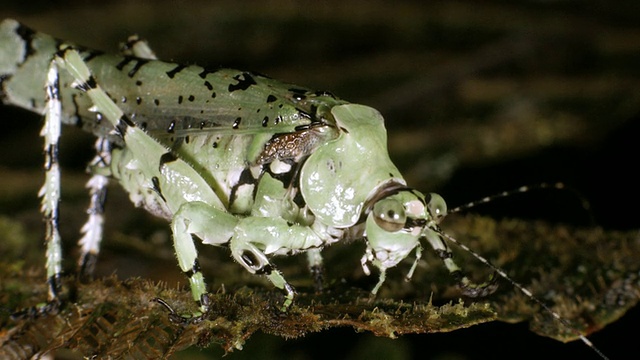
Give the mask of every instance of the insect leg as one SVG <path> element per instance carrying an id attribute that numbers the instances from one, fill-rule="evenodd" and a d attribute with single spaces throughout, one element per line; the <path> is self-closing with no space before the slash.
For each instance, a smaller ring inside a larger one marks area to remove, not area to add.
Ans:
<path id="1" fill-rule="evenodd" d="M 416 247 L 416 252 L 415 259 L 409 271 L 405 277 L 405 281 L 410 281 L 419 262 L 422 256 L 422 247 L 419 243 Z"/>
<path id="2" fill-rule="evenodd" d="M 468 277 L 464 275 L 460 267 L 452 259 L 453 256 L 450 250 L 442 238 L 439 232 L 429 229 L 424 232 L 426 239 L 444 263 L 452 277 L 456 280 L 464 295 L 471 297 L 482 297 L 492 294 L 497 288 L 497 278 L 493 275 L 488 282 L 480 284 L 473 283 Z"/>
<path id="3" fill-rule="evenodd" d="M 234 259 L 252 273 L 265 275 L 276 287 L 285 291 L 285 301 L 281 310 L 285 311 L 291 304 L 295 295 L 293 287 L 287 282 L 283 276 L 267 258 L 267 254 L 276 254 L 293 253 L 304 250 L 319 248 L 334 239 L 330 238 L 321 238 L 318 234 L 327 234 L 315 231 L 310 227 L 290 223 L 281 218 L 255 217 L 248 217 L 240 219 L 234 231 L 234 235 L 230 242 L 230 248 Z"/>
<path id="4" fill-rule="evenodd" d="M 90 204 L 87 211 L 89 218 L 80 231 L 84 234 L 78 243 L 81 248 L 81 255 L 79 259 L 79 277 L 82 279 L 88 279 L 92 276 L 99 251 L 100 244 L 103 236 L 104 208 L 107 192 L 108 178 L 105 173 L 110 165 L 110 160 L 111 154 L 109 141 L 104 137 L 99 137 L 96 142 L 95 147 L 97 155 L 90 163 L 89 169 L 93 174 L 87 185 L 90 190 Z M 121 51 L 123 55 L 132 56 L 148 59 L 156 59 L 155 55 L 146 42 L 135 35 L 128 38 L 127 42 L 122 46 Z"/>
<path id="5" fill-rule="evenodd" d="M 285 291 L 285 300 L 280 311 L 286 311 L 293 301 L 295 295 L 295 291 L 291 285 L 286 281 L 282 274 L 269 260 L 264 253 L 255 246 L 257 245 L 240 238 L 234 237 L 231 241 L 230 246 L 234 259 L 246 268 L 250 273 L 261 275 L 265 275 L 275 287 Z"/>
<path id="6" fill-rule="evenodd" d="M 157 142 L 136 125 L 109 97 L 99 85 L 77 51 L 71 48 L 60 50 L 56 57 L 56 62 L 64 67 L 76 80 L 74 85 L 77 89 L 85 91 L 94 104 L 93 108 L 101 113 L 112 125 L 125 142 L 128 160 L 118 159 L 119 166 L 116 170 L 125 174 L 137 176 L 158 194 L 158 200 L 163 202 L 163 212 L 172 213 L 187 226 L 191 213 L 201 217 L 193 224 L 205 223 L 209 220 L 202 217 L 209 211 L 212 217 L 217 214 L 224 214 L 235 221 L 235 217 L 225 212 L 223 204 L 203 178 L 186 162 L 170 153 L 169 149 Z M 191 235 L 216 235 L 204 237 L 205 242 L 218 243 L 229 241 L 229 235 L 222 242 L 218 241 L 222 234 L 214 232 L 202 234 L 188 228 L 186 231 L 174 231 L 174 241 L 177 245 L 179 261 L 183 270 L 190 269 L 194 272 L 190 279 L 194 293 L 203 310 L 207 308 L 206 285 L 195 260 L 197 255 Z M 203 213 L 185 210 L 185 215 L 181 215 L 182 208 L 200 202 L 208 208 Z M 140 185 L 127 178 L 120 178 L 120 184 L 128 190 L 139 190 Z M 127 167 L 134 166 L 135 171 Z"/>
<path id="7" fill-rule="evenodd" d="M 80 279 L 86 280 L 92 277 L 103 236 L 104 208 L 107 192 L 107 186 L 109 181 L 107 176 L 108 170 L 111 160 L 111 151 L 109 141 L 103 137 L 99 137 L 95 144 L 95 149 L 97 154 L 91 162 L 88 169 L 93 174 L 86 186 L 90 192 L 90 204 L 87 212 L 89 216 L 87 221 L 81 229 L 82 237 L 79 241 L 79 245 L 81 248 L 81 254 L 78 262 Z"/>
<path id="8" fill-rule="evenodd" d="M 199 304 L 203 313 L 207 312 L 206 293 L 206 285 L 197 258 L 197 252 L 192 236 L 197 236 L 206 244 L 218 245 L 227 243 L 233 235 L 235 227 L 238 221 L 236 217 L 228 213 L 201 202 L 191 202 L 183 205 L 174 216 L 171 225 L 174 236 L 174 246 L 179 265 L 188 278 L 194 300 Z"/>
<path id="9" fill-rule="evenodd" d="M 137 35 L 133 35 L 128 38 L 126 43 L 122 44 L 120 51 L 123 55 L 128 56 L 134 56 L 139 58 L 153 60 L 157 59 L 156 55 L 150 47 L 147 41 L 141 38 Z"/>
<path id="10" fill-rule="evenodd" d="M 323 288 L 323 282 L 324 278 L 323 273 L 323 261 L 321 252 L 321 248 L 313 248 L 308 250 L 306 254 L 309 266 L 309 270 L 313 278 L 314 282 L 315 292 L 321 292 Z"/>
<path id="11" fill-rule="evenodd" d="M 60 170 L 58 160 L 58 145 L 61 129 L 61 112 L 59 72 L 56 62 L 52 61 L 47 75 L 46 90 L 46 112 L 44 125 L 40 134 L 44 139 L 44 147 L 45 161 L 44 168 L 46 172 L 44 184 L 38 194 L 42 197 L 41 208 L 46 224 L 45 241 L 47 245 L 46 254 L 47 259 L 46 264 L 48 288 L 48 299 L 50 303 L 59 302 L 59 294 L 61 287 L 62 260 L 61 239 L 58 231 L 60 190 Z"/>

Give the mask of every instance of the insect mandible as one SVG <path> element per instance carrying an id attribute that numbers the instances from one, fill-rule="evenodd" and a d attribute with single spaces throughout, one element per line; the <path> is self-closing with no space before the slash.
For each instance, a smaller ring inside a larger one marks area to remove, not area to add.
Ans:
<path id="1" fill-rule="evenodd" d="M 62 265 L 61 239 L 58 230 L 58 205 L 60 194 L 58 145 L 61 123 L 75 125 L 96 135 L 96 156 L 91 165 L 89 218 L 82 229 L 80 272 L 90 275 L 102 241 L 103 205 L 108 179 L 115 179 L 127 191 L 133 203 L 170 222 L 177 262 L 189 279 L 192 295 L 201 310 L 191 321 L 201 319 L 208 310 L 207 289 L 197 258 L 194 237 L 209 245 L 227 246 L 234 260 L 251 273 L 263 275 L 286 295 L 281 310 L 286 311 L 294 301 L 295 291 L 271 261 L 272 256 L 307 252 L 311 271 L 316 274 L 322 266 L 321 248 L 339 241 L 364 239 L 367 247 L 360 263 L 367 275 L 371 264 L 379 271 L 379 279 L 371 293 L 376 294 L 385 281 L 387 270 L 414 254 L 414 260 L 406 278 L 411 278 L 426 243 L 433 248 L 466 296 L 487 296 L 497 288 L 493 279 L 479 285 L 470 281 L 455 263 L 446 240 L 456 241 L 443 233 L 438 224 L 448 212 L 445 201 L 438 194 L 425 194 L 410 188 L 388 155 L 386 132 L 381 114 L 375 109 L 341 100 L 332 94 L 283 83 L 255 73 L 228 69 L 214 69 L 158 61 L 144 42 L 132 39 L 121 55 L 110 55 L 70 44 L 36 32 L 9 18 L 0 24 L 0 88 L 3 102 L 45 114 L 43 129 L 46 179 L 40 192 L 46 225 L 48 300 L 52 307 L 60 301 Z M 501 276 L 511 281 L 506 274 L 479 257 Z M 537 302 L 528 290 L 514 284 Z M 590 342 L 580 334 L 581 339 L 590 346 Z"/>

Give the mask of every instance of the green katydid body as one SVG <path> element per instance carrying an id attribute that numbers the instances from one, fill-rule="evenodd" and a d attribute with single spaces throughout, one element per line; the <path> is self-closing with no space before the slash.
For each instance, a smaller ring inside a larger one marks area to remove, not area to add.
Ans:
<path id="1" fill-rule="evenodd" d="M 316 265 L 320 265 L 319 248 L 344 239 L 367 239 L 367 251 L 361 262 L 366 273 L 369 261 L 380 270 L 380 279 L 373 292 L 377 291 L 384 281 L 386 269 L 393 267 L 415 250 L 417 255 L 409 277 L 421 254 L 420 240 L 427 240 L 443 259 L 449 271 L 458 277 L 460 272 L 442 238 L 437 224 L 446 211 L 444 200 L 435 194 L 428 197 L 408 187 L 398 170 L 389 158 L 383 118 L 375 109 L 341 100 L 326 92 L 318 92 L 279 82 L 257 74 L 227 69 L 212 70 L 196 66 L 186 66 L 139 57 L 109 55 L 63 43 L 47 35 L 36 33 L 12 20 L 5 20 L 0 26 L 0 68 L 2 99 L 6 104 L 17 105 L 82 128 L 110 141 L 110 162 L 94 171 L 117 179 L 135 204 L 171 221 L 179 266 L 189 276 L 195 301 L 202 301 L 207 289 L 198 265 L 192 234 L 207 244 L 228 244 L 235 259 L 252 273 L 265 274 L 275 286 L 287 292 L 286 308 L 293 299 L 293 290 L 269 261 L 268 256 L 310 251 Z M 47 87 L 59 92 L 61 115 L 56 116 L 42 89 L 50 69 L 56 80 L 49 80 Z M 461 285 L 475 295 L 494 288 L 492 284 L 477 289 L 461 276 Z"/>

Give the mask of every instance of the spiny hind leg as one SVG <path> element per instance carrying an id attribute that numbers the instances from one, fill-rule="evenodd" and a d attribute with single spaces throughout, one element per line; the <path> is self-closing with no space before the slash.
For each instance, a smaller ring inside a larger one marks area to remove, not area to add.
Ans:
<path id="1" fill-rule="evenodd" d="M 115 133 L 122 137 L 132 152 L 136 152 L 140 154 L 155 153 L 162 154 L 166 149 L 150 138 L 132 122 L 101 88 L 80 56 L 73 48 L 64 48 L 59 51 L 54 61 L 65 68 L 76 79 L 74 86 L 88 94 L 94 105 L 94 109 L 102 114 L 115 128 Z M 205 224 L 210 219 L 205 217 L 212 206 L 201 203 L 185 203 L 174 214 L 172 228 L 174 236 L 174 244 L 180 267 L 188 276 L 194 298 L 199 305 L 202 312 L 206 312 L 208 305 L 208 299 L 206 295 L 206 286 L 197 259 L 197 253 L 191 235 L 202 235 L 198 228 L 198 224 Z M 170 306 L 160 299 L 154 299 L 169 309 L 171 319 L 187 323 L 195 322 L 202 318 L 202 313 L 187 318 L 176 314 Z M 175 166 L 174 172 L 187 167 L 177 160 L 163 166 Z M 161 195 L 159 185 L 154 185 Z M 220 228 L 218 234 L 224 233 Z M 155 181 L 158 182 L 158 178 L 154 176 Z"/>
<path id="2" fill-rule="evenodd" d="M 60 180 L 60 169 L 58 160 L 59 146 L 59 141 L 61 130 L 61 112 L 59 71 L 55 61 L 51 61 L 47 76 L 46 87 L 46 111 L 44 125 L 40 134 L 44 137 L 45 173 L 45 182 L 39 192 L 42 199 L 41 204 L 41 211 L 45 220 L 46 228 L 45 232 L 46 254 L 46 268 L 48 288 L 48 299 L 49 303 L 59 302 L 59 295 L 61 288 L 62 260 L 61 239 L 58 228 L 59 220 Z"/>
<path id="3" fill-rule="evenodd" d="M 492 294 L 498 288 L 497 277 L 493 276 L 487 282 L 480 284 L 473 283 L 468 277 L 464 275 L 460 267 L 454 262 L 452 253 L 444 241 L 440 233 L 433 230 L 429 230 L 424 233 L 427 240 L 440 258 L 444 263 L 452 277 L 458 282 L 458 285 L 465 296 L 472 297 L 483 297 Z"/>
<path id="4" fill-rule="evenodd" d="M 60 298 L 62 270 L 62 258 L 61 239 L 58 228 L 59 220 L 60 180 L 60 171 L 58 159 L 59 141 L 61 129 L 61 118 L 60 85 L 58 68 L 56 63 L 52 61 L 48 69 L 45 89 L 46 103 L 44 124 L 40 134 L 44 138 L 45 172 L 45 181 L 39 192 L 41 199 L 41 211 L 45 221 L 46 267 L 48 291 L 48 300 L 46 304 L 22 310 L 12 314 L 12 318 L 17 319 L 36 316 L 49 313 L 57 310 L 61 302 Z"/>
<path id="5" fill-rule="evenodd" d="M 78 89 L 86 92 L 94 104 L 93 108 L 100 112 L 112 125 L 115 130 L 115 134 L 121 136 L 127 144 L 127 149 L 142 158 L 150 154 L 157 155 L 160 162 L 160 154 L 166 153 L 167 149 L 150 137 L 142 130 L 137 127 L 109 97 L 99 85 L 77 51 L 72 48 L 61 49 L 55 60 L 75 78 L 74 86 Z M 184 203 L 178 207 L 173 218 L 172 227 L 174 234 L 174 243 L 181 269 L 188 273 L 194 299 L 199 303 L 201 310 L 207 311 L 208 299 L 206 295 L 206 286 L 197 261 L 197 253 L 191 236 L 196 235 L 214 243 L 225 233 L 220 229 L 211 229 L 207 232 L 203 232 L 197 227 L 208 222 L 217 223 L 210 218 L 222 213 L 227 215 L 235 222 L 235 217 L 221 210 L 213 211 L 223 206 L 219 199 L 207 199 L 216 203 L 216 207 L 202 203 Z M 199 175 L 187 164 L 177 157 L 171 161 L 163 164 L 163 169 L 179 174 L 192 180 L 198 186 L 204 186 L 203 181 L 199 181 Z M 163 179 L 147 174 L 151 183 L 163 201 L 167 201 L 162 194 L 159 182 L 164 181 L 164 185 L 171 185 Z M 142 164 L 145 171 L 153 173 L 152 168 L 144 168 L 144 160 Z M 195 316 L 192 321 L 196 321 L 201 317 Z M 176 318 L 177 314 L 171 314 L 172 318 Z M 180 204 L 180 200 L 172 199 Z M 229 235 L 223 242 L 228 241 Z M 203 207 L 205 210 L 196 210 Z"/>
<path id="6" fill-rule="evenodd" d="M 90 204 L 87 210 L 89 216 L 81 231 L 83 235 L 79 241 L 79 245 L 81 252 L 78 262 L 78 274 L 80 279 L 87 280 L 92 278 L 103 235 L 104 213 L 104 205 L 106 200 L 108 180 L 111 152 L 109 141 L 104 137 L 99 137 L 95 143 L 96 155 L 93 160 L 89 163 L 89 171 L 93 174 L 86 186 L 89 190 L 90 196 Z M 153 60 L 157 59 L 155 54 L 148 45 L 147 41 L 140 38 L 136 34 L 128 38 L 126 43 L 122 44 L 120 51 L 124 56 L 135 56 L 141 58 Z"/>
<path id="7" fill-rule="evenodd" d="M 108 140 L 103 137 L 99 137 L 95 143 L 96 155 L 90 163 L 87 170 L 93 174 L 85 186 L 89 189 L 90 197 L 90 204 L 87 210 L 88 217 L 87 221 L 80 230 L 83 235 L 80 239 L 78 244 L 81 249 L 81 253 L 78 262 L 78 275 L 81 280 L 88 280 L 92 278 L 100 249 L 100 245 L 103 238 L 104 209 L 107 193 L 109 167 L 111 162 L 111 146 Z"/>

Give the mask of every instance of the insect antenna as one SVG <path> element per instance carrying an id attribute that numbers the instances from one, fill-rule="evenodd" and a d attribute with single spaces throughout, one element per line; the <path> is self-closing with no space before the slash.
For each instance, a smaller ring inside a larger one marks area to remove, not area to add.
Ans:
<path id="1" fill-rule="evenodd" d="M 490 203 L 496 200 L 506 198 L 515 195 L 538 190 L 557 190 L 568 191 L 576 197 L 580 202 L 583 209 L 589 216 L 589 220 L 591 224 L 595 224 L 595 220 L 592 212 L 590 203 L 586 197 L 581 192 L 574 188 L 567 186 L 561 182 L 554 183 L 541 183 L 532 185 L 522 186 L 518 188 L 501 192 L 452 208 L 447 211 L 446 215 L 448 215 L 465 211 L 480 205 Z"/>
<path id="2" fill-rule="evenodd" d="M 467 246 L 446 233 L 436 226 L 432 229 L 441 236 L 469 253 L 479 261 L 487 266 L 505 280 L 524 294 L 529 299 L 541 307 L 575 335 L 586 345 L 598 354 L 603 359 L 608 359 L 587 337 L 583 335 L 565 319 L 538 298 L 529 290 L 519 283 L 514 280 L 503 270 L 499 267 L 493 264 L 485 258 Z"/>

